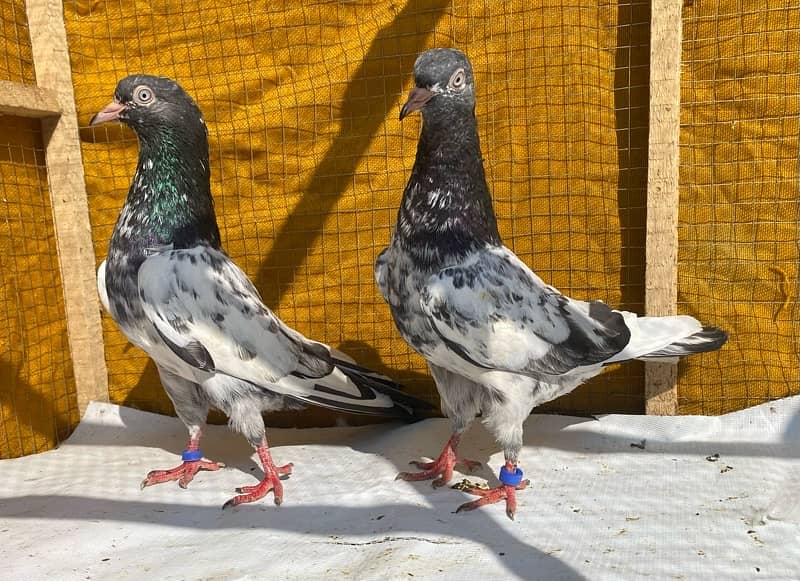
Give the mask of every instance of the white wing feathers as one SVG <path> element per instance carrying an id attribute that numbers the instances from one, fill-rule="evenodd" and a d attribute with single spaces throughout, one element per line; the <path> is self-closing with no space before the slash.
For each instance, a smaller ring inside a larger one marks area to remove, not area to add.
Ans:
<path id="1" fill-rule="evenodd" d="M 97 288 L 99 297 L 102 305 L 106 312 L 110 312 L 108 295 L 107 293 L 105 281 L 106 261 L 104 260 L 100 265 L 97 272 Z"/>
<path id="2" fill-rule="evenodd" d="M 548 286 L 509 250 L 502 247 L 488 247 L 476 252 L 459 266 L 446 268 L 431 277 L 421 293 L 421 308 L 445 344 L 467 361 L 480 367 L 534 375 L 561 375 L 579 366 L 601 363 L 622 350 L 628 342 L 630 334 L 621 315 L 599 302 L 585 303 L 574 301 Z"/>
<path id="3" fill-rule="evenodd" d="M 390 397 L 354 381 L 336 366 L 328 346 L 307 339 L 287 326 L 262 303 L 259 294 L 247 277 L 223 252 L 204 246 L 189 249 L 173 250 L 157 253 L 147 258 L 139 269 L 138 279 L 140 299 L 145 313 L 164 341 L 181 360 L 195 368 L 232 376 L 269 390 L 319 405 L 364 413 L 383 412 L 396 406 Z"/>
<path id="4" fill-rule="evenodd" d="M 432 276 L 420 294 L 421 307 L 435 330 L 449 349 L 471 364 L 479 367 L 531 375 L 564 375 L 583 367 L 635 359 L 679 356 L 718 349 L 727 339 L 727 333 L 715 327 L 704 327 L 691 316 L 639 317 L 633 313 L 613 310 L 599 301 L 587 302 L 574 300 L 547 285 L 506 247 L 487 247 L 475 252 L 458 266 L 445 268 Z"/>

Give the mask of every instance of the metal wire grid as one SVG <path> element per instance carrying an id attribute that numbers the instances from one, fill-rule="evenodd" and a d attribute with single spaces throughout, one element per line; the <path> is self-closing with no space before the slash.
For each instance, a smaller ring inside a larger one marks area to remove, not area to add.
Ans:
<path id="1" fill-rule="evenodd" d="M 681 191 L 679 243 L 679 308 L 731 331 L 731 342 L 719 353 L 694 359 L 681 365 L 680 402 L 683 413 L 719 414 L 800 392 L 797 326 L 799 318 L 797 288 L 800 233 L 798 229 L 798 138 L 800 55 L 796 50 L 800 39 L 800 7 L 787 0 L 770 0 L 753 10 L 737 2 L 698 3 L 685 7 L 682 70 Z"/>
<path id="2" fill-rule="evenodd" d="M 401 341 L 373 282 L 372 263 L 389 239 L 400 197 L 414 158 L 419 121 L 412 119 L 400 124 L 396 118 L 417 54 L 431 46 L 458 46 L 468 53 L 476 70 L 479 124 L 486 166 L 505 241 L 546 280 L 578 298 L 598 298 L 639 311 L 643 303 L 643 231 L 646 166 L 648 9 L 646 1 L 613 2 L 565 1 L 542 7 L 519 3 L 480 5 L 470 2 L 411 2 L 401 7 L 388 2 L 279 4 L 255 8 L 247 2 L 201 3 L 190 13 L 170 4 L 110 3 L 97 13 L 81 2 L 64 3 L 97 254 L 101 260 L 135 166 L 136 146 L 132 134 L 117 128 L 87 129 L 88 120 L 111 96 L 117 79 L 141 71 L 175 77 L 197 100 L 211 128 L 212 185 L 226 249 L 254 280 L 269 305 L 291 325 L 311 337 L 340 347 L 362 362 L 392 375 L 419 395 L 437 400 L 423 361 Z M 130 347 L 106 318 L 105 337 L 112 401 L 158 411 L 171 408 L 146 357 Z M 550 408 L 573 411 L 642 411 L 642 369 L 635 364 L 605 375 Z"/>
<path id="3" fill-rule="evenodd" d="M 0 299 L 2 303 L 0 329 L 0 458 L 8 458 L 47 450 L 62 440 L 78 422 L 77 402 L 66 329 L 62 289 L 47 181 L 41 132 L 38 121 L 0 115 Z"/>
<path id="4" fill-rule="evenodd" d="M 310 336 L 340 346 L 359 359 L 404 381 L 417 393 L 435 398 L 422 361 L 400 341 L 374 288 L 371 272 L 373 258 L 388 240 L 399 198 L 412 163 L 418 125 L 393 121 L 417 53 L 432 45 L 465 47 L 477 70 L 478 114 L 487 168 L 505 241 L 545 279 L 579 298 L 595 298 L 642 311 L 647 124 L 648 2 L 608 4 L 565 2 L 549 7 L 409 4 L 403 10 L 377 2 L 352 6 L 319 4 L 252 11 L 247 3 L 199 7 L 205 15 L 121 3 L 95 14 L 89 5 L 69 2 L 65 8 L 80 116 L 84 123 L 110 96 L 117 78 L 141 70 L 174 76 L 198 99 L 210 123 L 215 195 L 228 251 L 255 279 L 267 302 L 288 322 Z M 680 310 L 730 329 L 734 338 L 722 354 L 693 358 L 681 364 L 681 412 L 719 413 L 798 392 L 797 337 L 797 55 L 799 8 L 775 0 L 751 13 L 732 3 L 685 7 L 681 171 Z M 55 392 L 30 403 L 17 417 L 28 416 L 29 437 L 9 433 L 10 418 L 4 406 L 3 438 L 10 453 L 42 450 L 41 433 L 61 434 L 75 415 L 65 333 L 56 323 L 64 318 L 60 296 L 35 328 L 38 347 L 8 357 L 55 373 Z M 82 128 L 98 258 L 102 256 L 135 164 L 135 139 L 120 129 L 90 130 Z M 131 348 L 106 319 L 106 345 L 111 372 L 112 397 L 120 403 L 166 412 L 171 409 L 146 358 Z M 633 365 L 599 379 L 548 407 L 568 411 L 637 411 L 642 408 L 641 367 Z M 0 17 L 9 45 L 0 78 L 34 81 L 21 3 L 2 3 Z M 22 192 L 16 145 L 7 144 L 12 169 L 2 169 L 5 191 Z M 40 145 L 19 149 L 34 160 L 38 180 L 42 173 Z M 18 365 L 4 368 L 5 385 L 21 385 Z M 32 276 L 26 282 L 56 289 L 60 282 Z M 58 277 L 55 263 L 31 271 Z M 54 261 L 54 244 L 37 259 Z M 47 195 L 25 208 L 45 208 Z M 33 412 L 54 403 L 57 413 Z M 20 312 L 8 301 L 7 314 Z"/>
<path id="5" fill-rule="evenodd" d="M 35 77 L 25 9 L 24 0 L 1 0 L 0 5 L 0 45 L 3 49 L 0 53 L 0 79 L 10 81 L 31 84 L 35 83 Z"/>

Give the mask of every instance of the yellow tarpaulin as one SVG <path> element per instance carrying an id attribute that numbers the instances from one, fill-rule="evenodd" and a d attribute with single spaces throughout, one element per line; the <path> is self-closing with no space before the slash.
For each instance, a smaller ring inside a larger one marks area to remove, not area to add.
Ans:
<path id="1" fill-rule="evenodd" d="M 267 3 L 203 1 L 192 3 L 134 1 L 113 3 L 67 0 L 64 6 L 96 253 L 99 265 L 135 168 L 137 147 L 134 134 L 120 127 L 87 128 L 90 117 L 111 99 L 117 80 L 140 71 L 175 78 L 197 100 L 209 125 L 213 192 L 226 250 L 253 279 L 268 305 L 296 329 L 404 382 L 415 394 L 437 401 L 423 361 L 399 338 L 372 278 L 373 259 L 388 242 L 402 191 L 414 160 L 419 117 L 398 121 L 399 106 L 411 85 L 414 59 L 431 46 L 456 46 L 469 54 L 476 72 L 479 127 L 488 178 L 504 240 L 547 281 L 577 298 L 596 299 L 641 312 L 643 303 L 649 53 L 649 3 L 641 0 L 613 3 L 584 0 L 490 3 L 467 2 Z M 684 22 L 679 310 L 732 331 L 732 341 L 721 351 L 682 362 L 679 394 L 682 412 L 721 413 L 798 390 L 797 338 L 797 56 L 786 47 L 796 47 L 800 9 L 771 0 L 764 18 L 736 13 L 738 2 L 685 7 Z M 168 413 L 172 408 L 146 355 L 131 346 L 104 315 L 104 336 L 111 402 Z M 606 373 L 549 407 L 562 410 L 637 412 L 644 408 L 642 364 L 630 364 Z M 0 77 L 16 74 L 27 66 L 18 41 L 6 34 Z M 329 413 L 273 418 L 271 424 L 332 422 Z M 20 19 L 21 1 L 3 1 L 6 17 Z M 5 180 L 6 193 L 24 195 Z M 732 12 L 722 20 L 711 10 Z"/>
<path id="2" fill-rule="evenodd" d="M 542 9 L 520 2 L 483 8 L 474 3 L 418 2 L 324 3 L 277 3 L 264 10 L 248 8 L 252 4 L 203 2 L 190 14 L 173 5 L 138 2 L 92 9 L 88 4 L 67 5 L 67 23 L 80 123 L 84 125 L 111 97 L 116 80 L 136 71 L 175 77 L 198 101 L 210 128 L 213 190 L 227 251 L 251 275 L 267 302 L 284 320 L 307 335 L 341 348 L 357 359 L 403 381 L 416 393 L 437 401 L 422 359 L 409 350 L 394 328 L 371 274 L 375 257 L 388 242 L 402 191 L 414 160 L 419 118 L 398 122 L 401 99 L 411 87 L 413 62 L 420 51 L 434 45 L 460 46 L 471 56 L 477 73 L 480 128 L 487 168 L 505 240 L 551 282 L 577 295 L 619 304 L 622 269 L 620 214 L 631 210 L 619 208 L 619 148 L 615 107 L 617 9 L 586 0 Z M 100 128 L 81 132 L 97 254 L 100 261 L 136 165 L 136 141 L 128 130 Z M 146 356 L 131 348 L 106 317 L 106 344 L 112 401 L 168 412 L 171 407 Z M 561 405 L 574 408 L 641 410 L 642 399 L 634 368 L 588 388 Z"/>

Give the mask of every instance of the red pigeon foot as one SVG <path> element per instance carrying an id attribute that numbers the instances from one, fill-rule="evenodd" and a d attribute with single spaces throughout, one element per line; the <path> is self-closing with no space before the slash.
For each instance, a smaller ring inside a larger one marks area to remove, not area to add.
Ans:
<path id="1" fill-rule="evenodd" d="M 198 449 L 190 449 L 185 450 L 182 454 L 183 463 L 174 468 L 166 470 L 156 470 L 149 472 L 141 484 L 141 488 L 170 481 L 177 480 L 180 487 L 185 489 L 199 470 L 216 471 L 226 466 L 222 463 L 202 460 L 202 452 Z"/>
<path id="2" fill-rule="evenodd" d="M 514 520 L 516 511 L 516 491 L 525 489 L 529 484 L 529 480 L 522 480 L 522 470 L 509 463 L 502 468 L 500 474 L 501 485 L 490 489 L 472 488 L 465 491 L 469 493 L 480 496 L 479 499 L 460 505 L 455 512 L 468 511 L 487 505 L 496 503 L 505 498 L 506 504 L 506 514 L 512 520 Z"/>
<path id="3" fill-rule="evenodd" d="M 467 470 L 471 471 L 480 466 L 480 462 L 475 461 L 463 458 L 457 455 L 456 451 L 461 435 L 453 434 L 445 445 L 438 458 L 432 462 L 413 461 L 410 463 L 424 471 L 416 473 L 408 472 L 402 472 L 397 475 L 396 479 L 411 481 L 416 481 L 432 479 L 438 476 L 432 483 L 433 487 L 437 488 L 442 486 L 452 479 L 454 466 L 458 464 L 466 466 Z"/>
<path id="4" fill-rule="evenodd" d="M 281 466 L 275 466 L 269 450 L 266 437 L 258 447 L 257 452 L 261 461 L 264 472 L 264 477 L 257 485 L 243 486 L 236 489 L 240 494 L 227 501 L 222 508 L 224 509 L 259 500 L 263 498 L 271 491 L 273 492 L 274 504 L 281 505 L 283 498 L 283 491 L 281 480 L 291 474 L 293 467 L 291 463 Z"/>

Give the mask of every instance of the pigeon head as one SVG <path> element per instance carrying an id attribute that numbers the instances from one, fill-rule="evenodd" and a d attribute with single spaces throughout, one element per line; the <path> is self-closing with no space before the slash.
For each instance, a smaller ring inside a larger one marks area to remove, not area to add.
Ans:
<path id="1" fill-rule="evenodd" d="M 219 248 L 219 234 L 210 189 L 208 133 L 201 111 L 189 95 L 174 80 L 155 76 L 139 74 L 125 77 L 117 84 L 113 101 L 92 118 L 91 125 L 117 121 L 129 126 L 137 135 L 140 147 L 136 172 L 112 239 L 112 246 L 129 248 L 168 245 L 182 249 L 202 242 Z"/>
<path id="2" fill-rule="evenodd" d="M 190 96 L 174 81 L 167 78 L 141 74 L 129 76 L 119 81 L 114 94 L 114 100 L 92 118 L 90 125 L 97 125 L 112 121 L 118 121 L 132 128 L 140 138 L 146 139 L 155 136 L 164 131 L 184 131 L 193 126 L 202 126 L 205 133 L 205 126 L 201 112 Z"/>
<path id="3" fill-rule="evenodd" d="M 415 87 L 411 91 L 400 113 L 401 120 L 413 111 L 421 110 L 424 117 L 440 115 L 448 111 L 474 111 L 475 99 L 473 71 L 470 62 L 464 53 L 456 49 L 444 48 L 427 50 L 417 58 L 414 68 Z"/>
<path id="4" fill-rule="evenodd" d="M 394 238 L 413 259 L 416 265 L 432 272 L 462 259 L 478 247 L 501 244 L 500 237 L 484 171 L 475 111 L 474 77 L 470 62 L 462 51 L 451 49 L 433 49 L 420 54 L 414 66 L 415 85 L 400 113 L 401 118 L 418 109 L 423 117 L 414 166 L 404 191 Z"/>

